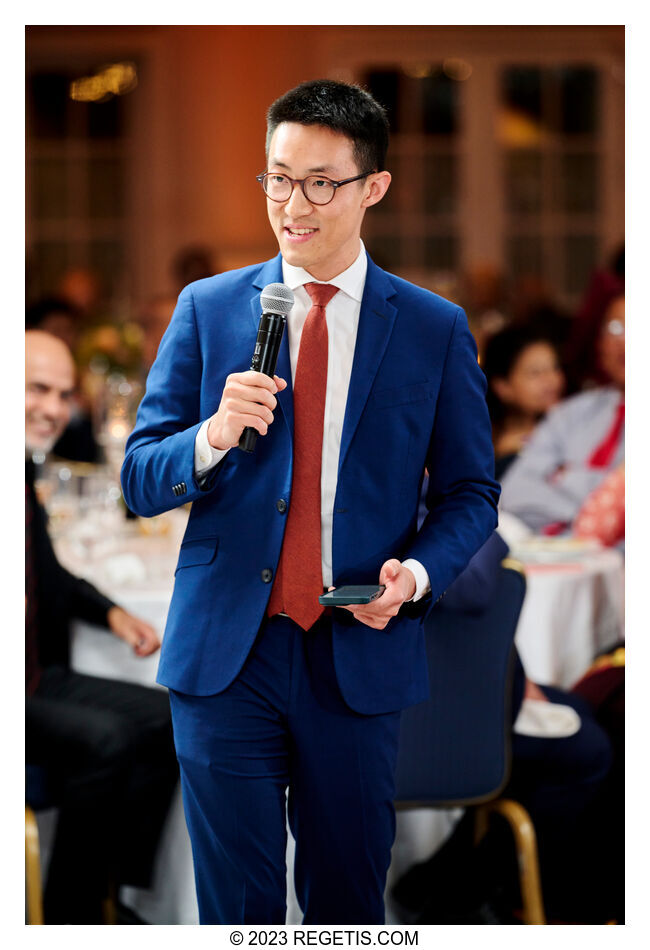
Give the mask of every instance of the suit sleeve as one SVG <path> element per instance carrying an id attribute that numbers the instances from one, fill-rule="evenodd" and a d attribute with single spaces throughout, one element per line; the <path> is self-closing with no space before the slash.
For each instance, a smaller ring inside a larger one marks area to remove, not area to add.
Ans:
<path id="1" fill-rule="evenodd" d="M 196 325 L 193 295 L 191 285 L 182 291 L 169 326 L 161 342 L 157 357 L 149 373 L 145 395 L 138 409 L 135 428 L 127 442 L 121 477 L 124 498 L 130 509 L 140 516 L 152 516 L 194 500 L 213 485 L 216 469 L 200 480 L 195 473 L 195 439 L 203 421 L 199 418 L 202 359 Z"/>
<path id="2" fill-rule="evenodd" d="M 443 371 L 427 462 L 429 484 L 426 499 L 427 514 L 415 539 L 407 553 L 422 563 L 429 576 L 434 603 L 466 566 L 497 525 L 497 508 L 500 490 L 494 478 L 494 461 L 490 423 L 485 397 L 486 381 L 477 361 L 476 346 L 463 311 L 458 308 L 451 334 Z"/>

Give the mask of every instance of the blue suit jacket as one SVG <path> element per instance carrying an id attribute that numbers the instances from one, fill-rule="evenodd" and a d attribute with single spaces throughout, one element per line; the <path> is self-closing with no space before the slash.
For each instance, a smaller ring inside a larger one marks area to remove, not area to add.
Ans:
<path id="1" fill-rule="evenodd" d="M 379 269 L 369 258 L 343 430 L 333 520 L 333 584 L 376 583 L 382 563 L 390 557 L 418 559 L 428 571 L 433 595 L 422 604 L 404 608 L 381 632 L 358 623 L 347 610 L 333 611 L 333 651 L 339 686 L 350 708 L 367 715 L 395 710 L 423 700 L 429 694 L 422 626 L 423 616 L 495 528 L 499 487 L 494 480 L 490 425 L 484 397 L 485 382 L 464 313 L 458 306 Z M 276 372 L 290 384 L 279 396 L 274 422 L 251 455 L 232 448 L 202 485 L 194 474 L 194 441 L 201 423 L 217 410 L 227 375 L 249 369 L 259 321 L 261 288 L 282 279 L 281 256 L 270 261 L 202 280 L 185 288 L 160 346 L 126 451 L 121 478 L 126 502 L 138 514 L 149 517 L 191 500 L 192 508 L 177 567 L 174 591 L 163 642 L 157 681 L 178 691 L 201 696 L 222 691 L 238 675 L 262 623 L 270 594 L 269 571 L 276 571 L 287 518 L 275 504 L 291 498 L 293 418 L 291 379 L 287 334 L 283 340 Z M 418 502 L 425 466 L 429 469 L 428 516 L 417 531 Z"/>

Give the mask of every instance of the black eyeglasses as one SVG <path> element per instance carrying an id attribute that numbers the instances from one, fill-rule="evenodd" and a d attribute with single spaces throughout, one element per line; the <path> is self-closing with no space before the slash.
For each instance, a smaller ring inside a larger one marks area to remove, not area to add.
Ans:
<path id="1" fill-rule="evenodd" d="M 255 177 L 260 182 L 267 196 L 272 200 L 278 202 L 288 201 L 296 184 L 300 185 L 306 199 L 312 204 L 323 205 L 330 203 L 333 199 L 338 188 L 346 184 L 365 178 L 374 172 L 370 171 L 347 179 L 336 181 L 317 175 L 312 175 L 302 179 L 293 179 L 283 174 L 266 172 Z"/>

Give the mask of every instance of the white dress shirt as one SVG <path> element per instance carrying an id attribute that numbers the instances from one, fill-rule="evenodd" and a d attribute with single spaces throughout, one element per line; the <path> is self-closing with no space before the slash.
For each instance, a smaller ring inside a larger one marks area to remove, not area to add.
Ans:
<path id="1" fill-rule="evenodd" d="M 324 419 L 321 480 L 321 530 L 323 585 L 328 588 L 332 583 L 332 526 L 341 439 L 367 268 L 367 259 L 364 245 L 361 241 L 358 258 L 344 271 L 327 282 L 317 281 L 303 268 L 293 266 L 283 259 L 282 264 L 284 283 L 292 289 L 295 297 L 294 304 L 287 318 L 287 328 L 292 382 L 295 376 L 302 331 L 312 303 L 304 284 L 312 282 L 325 283 L 338 287 L 339 291 L 327 305 L 326 316 L 328 335 L 328 369 Z M 202 476 L 221 460 L 229 450 L 217 450 L 210 445 L 207 438 L 208 419 L 198 431 L 195 443 L 195 473 Z M 428 592 L 430 586 L 427 572 L 421 563 L 413 559 L 407 559 L 402 563 L 413 572 L 416 580 L 416 592 L 412 600 L 418 600 Z"/>

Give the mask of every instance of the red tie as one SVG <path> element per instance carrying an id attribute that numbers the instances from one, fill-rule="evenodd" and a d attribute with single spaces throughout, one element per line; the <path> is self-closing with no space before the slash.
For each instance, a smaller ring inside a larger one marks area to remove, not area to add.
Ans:
<path id="1" fill-rule="evenodd" d="M 589 460 L 588 465 L 593 468 L 607 468 L 613 459 L 623 431 L 625 415 L 625 404 L 624 399 L 618 404 L 616 415 L 611 428 L 602 442 L 594 451 Z"/>
<path id="2" fill-rule="evenodd" d="M 304 286 L 313 301 L 302 332 L 293 390 L 294 408 L 294 438 L 292 494 L 283 545 L 268 608 L 268 614 L 285 613 L 304 630 L 308 630 L 325 610 L 317 601 L 323 590 L 321 548 L 321 483 L 323 424 L 327 382 L 328 338 L 325 308 L 339 288 L 327 284 L 309 283 Z"/>

